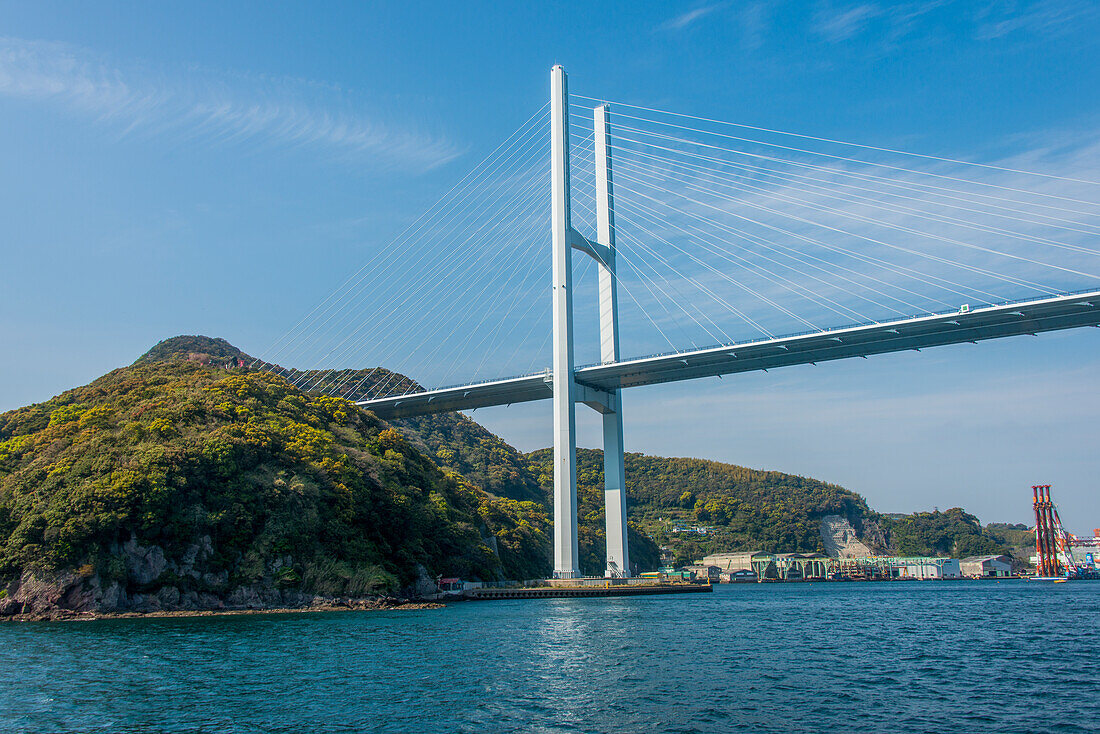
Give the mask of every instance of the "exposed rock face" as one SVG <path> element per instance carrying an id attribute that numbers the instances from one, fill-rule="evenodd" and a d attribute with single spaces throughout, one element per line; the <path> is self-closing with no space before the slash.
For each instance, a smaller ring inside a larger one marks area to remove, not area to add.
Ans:
<path id="1" fill-rule="evenodd" d="M 268 578 L 260 583 L 231 588 L 227 570 L 209 570 L 205 562 L 214 557 L 215 551 L 210 536 L 202 536 L 175 560 L 169 559 L 163 548 L 155 545 L 143 546 L 132 536 L 126 543 L 112 547 L 112 553 L 123 563 L 126 578 L 122 580 L 104 579 L 95 574 L 84 576 L 71 572 L 55 574 L 27 571 L 0 593 L 0 618 L 53 619 L 95 614 L 189 612 L 241 610 L 341 608 L 367 608 L 374 602 L 369 599 L 319 596 L 292 588 L 277 588 L 272 582 L 277 573 L 294 565 L 290 555 L 276 557 L 267 564 Z M 436 593 L 438 589 L 425 568 L 420 566 L 418 580 L 404 591 L 404 596 L 414 598 Z M 182 590 L 171 582 L 173 578 L 194 580 L 204 591 Z"/>
<path id="2" fill-rule="evenodd" d="M 419 598 L 429 596 L 439 592 L 439 588 L 422 565 L 417 566 L 418 578 L 414 583 L 402 590 L 402 594 L 410 598 Z"/>
<path id="3" fill-rule="evenodd" d="M 23 573 L 19 579 L 6 590 L 7 594 L 0 602 L 0 616 L 21 613 L 42 613 L 54 608 L 62 608 L 78 610 L 87 609 L 94 600 L 84 589 L 83 579 L 70 571 L 54 575 L 36 575 L 28 571 Z"/>
<path id="4" fill-rule="evenodd" d="M 27 620 L 48 620 L 95 616 L 99 614 L 217 612 L 229 610 L 342 609 L 383 608 L 402 603 L 398 599 L 373 598 L 327 597 L 302 592 L 295 589 L 280 589 L 259 585 L 237 587 L 221 595 L 194 591 L 181 592 L 176 586 L 165 585 L 150 593 L 127 593 L 119 583 L 111 582 L 105 586 L 98 576 L 83 577 L 70 573 L 42 577 L 28 572 L 6 589 L 8 595 L 0 599 L 0 618 L 15 618 Z M 423 591 L 437 592 L 435 584 L 423 578 Z"/>
<path id="5" fill-rule="evenodd" d="M 882 553 L 893 553 L 884 531 L 877 521 L 863 519 L 863 539 L 874 551 Z"/>
<path id="6" fill-rule="evenodd" d="M 57 611 L 82 612 L 97 610 L 115 610 L 128 608 L 128 601 L 125 593 L 116 582 L 104 588 L 98 575 L 85 578 L 70 572 L 52 575 L 27 571 L 4 591 L 8 593 L 0 602 L 0 617 L 19 614 L 48 616 Z"/>
<path id="7" fill-rule="evenodd" d="M 158 546 L 139 546 L 136 537 L 131 536 L 130 540 L 122 546 L 122 554 L 129 578 L 136 583 L 142 585 L 150 584 L 161 576 L 166 566 L 166 558 L 162 549 Z"/>
<path id="8" fill-rule="evenodd" d="M 838 515 L 829 515 L 822 518 L 820 532 L 826 551 L 829 556 L 840 558 L 863 557 L 873 555 L 869 547 L 860 541 L 855 530 L 846 518 Z"/>

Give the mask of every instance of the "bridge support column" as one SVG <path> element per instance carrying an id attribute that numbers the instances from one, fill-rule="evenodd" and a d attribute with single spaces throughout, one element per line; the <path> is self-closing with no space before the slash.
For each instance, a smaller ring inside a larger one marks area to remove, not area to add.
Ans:
<path id="1" fill-rule="evenodd" d="M 554 500 L 554 576 L 558 578 L 580 577 L 577 520 L 575 393 L 572 324 L 572 291 L 571 258 L 572 238 L 569 169 L 568 95 L 566 74 L 561 66 L 554 66 L 551 75 L 551 143 L 553 323 Z"/>
<path id="2" fill-rule="evenodd" d="M 620 361 L 617 321 L 617 284 L 615 272 L 615 240 L 614 207 L 610 144 L 609 108 L 606 104 L 594 108 L 594 123 L 597 242 L 607 248 L 599 259 L 599 292 L 601 359 L 604 363 Z M 606 539 L 606 577 L 628 577 L 630 573 L 627 536 L 626 502 L 622 415 L 619 391 L 611 393 L 613 411 L 603 414 L 603 433 Z"/>
<path id="3" fill-rule="evenodd" d="M 603 434 L 606 534 L 606 559 L 605 578 L 630 577 L 627 533 L 625 474 L 623 452 L 623 426 L 619 400 L 616 394 L 615 399 L 615 412 L 603 415 Z"/>
<path id="4" fill-rule="evenodd" d="M 623 428 L 619 391 L 596 395 L 588 388 L 575 384 L 572 324 L 572 278 L 571 251 L 575 246 L 595 258 L 599 265 L 599 294 L 601 357 L 603 362 L 618 362 L 620 357 L 617 323 L 617 285 L 615 271 L 615 237 L 608 106 L 604 105 L 594 109 L 596 184 L 597 243 L 588 242 L 571 227 L 567 77 L 562 67 L 554 66 L 551 79 L 552 231 L 553 308 L 554 514 L 554 577 L 571 578 L 580 576 L 577 525 L 578 506 L 576 480 L 576 427 L 575 406 L 579 391 L 585 393 L 581 399 L 597 408 L 603 415 L 606 537 L 606 577 L 629 577 L 630 569 L 627 540 Z"/>

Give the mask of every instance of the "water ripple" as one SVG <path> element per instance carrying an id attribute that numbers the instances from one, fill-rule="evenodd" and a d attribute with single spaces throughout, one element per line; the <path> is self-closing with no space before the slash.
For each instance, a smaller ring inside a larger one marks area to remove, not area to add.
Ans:
<path id="1" fill-rule="evenodd" d="M 179 732 L 685 732 L 808 732 L 846 730 L 873 732 L 1091 732 L 1100 717 L 1100 684 L 1091 672 L 1100 653 L 1094 622 L 1100 617 L 1100 584 L 957 583 L 740 585 L 719 587 L 712 595 L 659 598 L 533 600 L 454 605 L 444 610 L 106 621 L 59 625 L 0 625 L 0 731 Z"/>

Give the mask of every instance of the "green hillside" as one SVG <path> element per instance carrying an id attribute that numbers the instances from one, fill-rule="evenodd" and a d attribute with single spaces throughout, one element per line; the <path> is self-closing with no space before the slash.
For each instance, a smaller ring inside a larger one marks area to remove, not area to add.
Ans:
<path id="1" fill-rule="evenodd" d="M 946 511 L 924 512 L 907 515 L 872 515 L 873 519 L 884 533 L 892 553 L 908 556 L 943 556 L 961 558 L 977 555 L 994 554 L 1012 555 L 1012 547 L 1002 533 L 998 533 L 992 527 L 983 529 L 977 518 L 960 508 L 953 508 Z"/>
<path id="2" fill-rule="evenodd" d="M 397 431 L 339 398 L 303 394 L 280 376 L 220 366 L 233 353 L 190 342 L 155 347 L 161 352 L 45 402 L 0 415 L 0 579 L 10 599 L 28 578 L 80 577 L 71 594 L 97 597 L 167 592 L 167 599 L 225 598 L 240 590 L 355 595 L 392 591 L 415 581 L 420 573 L 487 579 L 536 577 L 548 574 L 550 551 L 547 516 L 543 505 L 491 495 L 455 472 L 445 471 Z"/>
<path id="3" fill-rule="evenodd" d="M 393 420 L 391 424 L 405 435 L 411 443 L 441 466 L 459 473 L 488 492 L 513 499 L 549 504 L 548 498 L 528 469 L 525 458 L 509 444 L 466 416 L 458 413 L 444 413 Z M 406 376 L 381 368 L 353 370 L 349 369 L 332 372 L 302 371 L 273 367 L 278 371 L 307 389 L 347 395 L 354 401 L 380 394 L 417 390 L 421 387 Z"/>
<path id="4" fill-rule="evenodd" d="M 1027 525 L 1020 523 L 1011 524 L 1005 523 L 990 523 L 983 528 L 983 534 L 997 542 L 1001 548 L 1005 548 L 1009 550 L 1012 556 L 1020 560 L 1029 561 L 1030 556 L 1036 552 L 1036 538 L 1034 530 Z"/>
<path id="5" fill-rule="evenodd" d="M 778 552 L 823 550 L 820 534 L 820 518 L 826 515 L 842 515 L 859 527 L 868 509 L 862 497 L 840 487 L 804 477 L 769 471 L 760 471 L 713 461 L 688 458 L 669 458 L 627 453 L 625 457 L 629 522 L 659 544 L 670 546 L 678 563 L 687 563 L 708 553 L 744 549 Z M 578 449 L 578 470 L 581 516 L 603 519 L 603 451 Z M 544 487 L 552 484 L 552 452 L 548 448 L 528 455 Z M 676 527 L 706 527 L 707 533 L 676 532 Z M 632 560 L 637 560 L 631 543 Z M 636 554 L 648 560 L 648 554 Z"/>
<path id="6" fill-rule="evenodd" d="M 658 457 L 629 453 L 624 458 L 627 479 L 628 515 L 633 530 L 630 541 L 632 561 L 651 566 L 657 562 L 655 543 L 670 548 L 676 565 L 687 564 L 710 553 L 738 550 L 758 550 L 768 552 L 824 552 L 820 531 L 821 519 L 829 514 L 844 517 L 858 530 L 873 552 L 890 555 L 963 557 L 991 553 L 1011 555 L 1027 560 L 1028 536 L 1035 537 L 1021 526 L 990 526 L 983 529 L 977 519 L 959 508 L 939 512 L 886 516 L 870 511 L 863 497 L 841 487 L 813 479 L 772 471 L 761 471 L 703 459 Z M 600 450 L 578 449 L 578 479 L 583 565 L 587 572 L 603 562 L 603 456 Z M 552 450 L 543 449 L 528 456 L 546 492 L 552 490 Z"/>
<path id="7" fill-rule="evenodd" d="M 529 468 L 525 457 L 502 439 L 467 417 L 457 412 L 392 420 L 391 423 L 415 445 L 433 458 L 440 466 L 454 470 L 493 494 L 517 500 L 538 502 L 550 506 L 549 495 L 545 494 Z"/>

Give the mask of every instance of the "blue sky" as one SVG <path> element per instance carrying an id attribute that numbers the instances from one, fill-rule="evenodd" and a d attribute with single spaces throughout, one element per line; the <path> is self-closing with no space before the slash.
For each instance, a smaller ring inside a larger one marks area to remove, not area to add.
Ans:
<path id="1" fill-rule="evenodd" d="M 550 65 L 567 65 L 572 91 L 599 98 L 861 143 L 1099 180 L 1097 70 L 1100 11 L 1094 3 L 1056 2 L 393 3 L 389 4 L 192 3 L 174 6 L 128 3 L 0 3 L 0 344 L 0 410 L 39 401 L 130 361 L 158 340 L 181 332 L 222 336 L 257 356 L 404 229 L 545 103 Z M 1028 486 L 1050 482 L 1073 530 L 1099 526 L 1094 416 L 1099 414 L 1100 330 L 1090 330 L 650 389 L 626 397 L 628 450 L 698 456 L 815 476 L 858 490 L 884 512 L 964 506 L 988 521 L 1028 521 Z M 477 417 L 525 450 L 550 441 L 548 405 L 478 411 Z M 582 411 L 582 443 L 595 445 L 595 425 Z"/>

